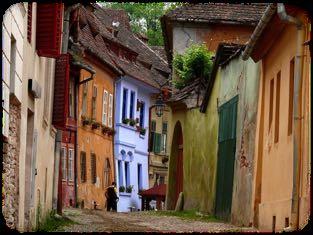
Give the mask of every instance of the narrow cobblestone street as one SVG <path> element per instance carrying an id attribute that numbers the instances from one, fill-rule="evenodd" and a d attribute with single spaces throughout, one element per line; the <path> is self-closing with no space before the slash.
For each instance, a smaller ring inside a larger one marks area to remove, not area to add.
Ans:
<path id="1" fill-rule="evenodd" d="M 252 228 L 243 228 L 220 222 L 205 222 L 193 220 L 183 219 L 173 216 L 164 216 L 152 215 L 148 212 L 117 213 L 101 211 L 73 209 L 65 209 L 63 215 L 75 222 L 75 224 L 59 228 L 57 231 L 64 232 L 238 232 L 257 231 Z"/>

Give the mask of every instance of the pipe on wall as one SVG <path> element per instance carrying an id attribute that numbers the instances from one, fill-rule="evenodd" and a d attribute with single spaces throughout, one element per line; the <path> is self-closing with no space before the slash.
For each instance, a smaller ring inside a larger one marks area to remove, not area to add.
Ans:
<path id="1" fill-rule="evenodd" d="M 294 146 L 293 155 L 293 182 L 292 195 L 291 218 L 291 228 L 297 230 L 299 227 L 299 213 L 300 179 L 301 153 L 301 95 L 302 70 L 303 58 L 303 50 L 304 34 L 303 23 L 298 18 L 287 15 L 285 7 L 283 3 L 277 3 L 277 13 L 281 20 L 295 25 L 297 28 L 297 43 L 295 61 L 294 87 L 293 114 L 293 142 Z"/>

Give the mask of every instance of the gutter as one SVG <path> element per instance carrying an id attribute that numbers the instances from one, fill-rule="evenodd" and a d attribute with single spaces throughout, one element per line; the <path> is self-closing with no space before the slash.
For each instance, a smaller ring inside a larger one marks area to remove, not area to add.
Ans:
<path id="1" fill-rule="evenodd" d="M 242 55 L 242 59 L 245 61 L 249 58 L 252 51 L 253 50 L 256 43 L 263 31 L 274 14 L 276 10 L 276 7 L 272 2 L 266 9 L 250 38 Z"/>
<path id="2" fill-rule="evenodd" d="M 297 27 L 297 42 L 295 62 L 294 88 L 293 113 L 293 143 L 294 147 L 293 152 L 293 182 L 292 193 L 291 216 L 291 223 L 290 227 L 294 230 L 299 229 L 299 210 L 300 182 L 300 170 L 302 154 L 301 153 L 301 130 L 302 126 L 301 107 L 301 80 L 302 76 L 303 54 L 304 31 L 303 24 L 298 18 L 290 16 L 286 12 L 285 7 L 283 3 L 277 3 L 277 13 L 279 17 L 282 21 L 293 24 Z"/>

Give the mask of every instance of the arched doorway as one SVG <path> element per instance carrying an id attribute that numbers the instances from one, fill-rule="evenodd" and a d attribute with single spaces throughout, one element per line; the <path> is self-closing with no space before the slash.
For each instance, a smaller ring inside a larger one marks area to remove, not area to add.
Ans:
<path id="1" fill-rule="evenodd" d="M 166 205 L 167 209 L 174 209 L 179 195 L 179 193 L 183 191 L 183 135 L 182 130 L 181 123 L 178 121 L 175 125 L 172 142 L 170 159 L 169 170 L 168 186 L 167 201 Z"/>

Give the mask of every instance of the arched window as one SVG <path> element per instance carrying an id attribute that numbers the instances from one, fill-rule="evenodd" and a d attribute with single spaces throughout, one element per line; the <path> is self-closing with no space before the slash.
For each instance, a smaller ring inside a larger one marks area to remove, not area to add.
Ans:
<path id="1" fill-rule="evenodd" d="M 104 169 L 104 181 L 103 179 L 104 184 L 104 188 L 108 187 L 110 184 L 110 175 L 111 171 L 110 162 L 108 158 L 106 158 Z"/>

